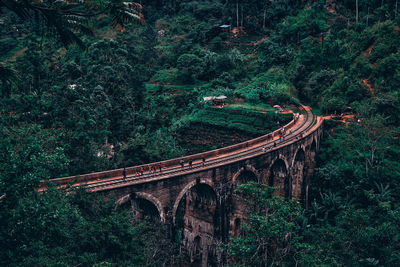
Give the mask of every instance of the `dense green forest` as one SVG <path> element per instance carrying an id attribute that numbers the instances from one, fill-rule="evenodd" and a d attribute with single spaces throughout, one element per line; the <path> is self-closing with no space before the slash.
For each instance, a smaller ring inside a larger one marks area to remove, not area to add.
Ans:
<path id="1" fill-rule="evenodd" d="M 237 191 L 249 205 L 251 218 L 245 226 L 247 234 L 220 245 L 228 250 L 229 264 L 241 266 L 400 266 L 400 18 L 398 0 L 269 0 L 261 1 L 197 0 L 142 0 L 140 4 L 124 5 L 122 1 L 26 1 L 0 0 L 0 262 L 5 266 L 150 266 L 179 265 L 179 244 L 172 242 L 165 225 L 152 221 L 138 221 L 126 215 L 126 211 L 103 202 L 100 197 L 81 190 L 67 196 L 53 187 L 39 195 L 34 189 L 41 180 L 141 164 L 167 159 L 228 145 L 258 136 L 277 128 L 277 122 L 286 123 L 292 116 L 273 112 L 273 105 L 292 107 L 304 102 L 320 114 L 344 113 L 350 110 L 356 116 L 345 123 L 340 120 L 326 120 L 324 136 L 318 155 L 317 165 L 311 184 L 311 201 L 306 209 L 294 201 L 285 201 L 272 195 L 272 188 L 249 183 Z M 226 107 L 221 108 L 204 101 L 202 97 L 227 95 Z M 262 207 L 277 210 L 266 219 Z M 212 128 L 213 137 L 207 140 Z M 265 242 L 275 246 L 261 246 Z"/>

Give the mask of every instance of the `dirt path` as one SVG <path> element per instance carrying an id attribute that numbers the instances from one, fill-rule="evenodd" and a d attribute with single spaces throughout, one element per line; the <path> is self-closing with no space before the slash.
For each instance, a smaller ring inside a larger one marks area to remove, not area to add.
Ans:
<path id="1" fill-rule="evenodd" d="M 368 79 L 364 79 L 363 81 L 364 85 L 366 85 L 369 89 L 373 97 L 375 97 L 375 90 L 369 82 Z"/>
<path id="2" fill-rule="evenodd" d="M 346 120 L 354 119 L 355 117 L 355 115 L 353 114 L 348 114 L 350 115 L 345 115 L 341 116 L 337 115 L 331 115 L 323 116 L 324 119 L 329 120 L 335 118 L 339 118 L 341 119 L 336 121 L 340 121 L 346 125 L 344 126 L 348 126 L 349 124 L 350 123 Z"/>

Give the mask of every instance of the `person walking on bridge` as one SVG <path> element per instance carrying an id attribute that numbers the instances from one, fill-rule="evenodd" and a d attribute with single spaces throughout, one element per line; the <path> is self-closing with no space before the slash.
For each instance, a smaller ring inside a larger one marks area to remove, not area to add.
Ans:
<path id="1" fill-rule="evenodd" d="M 162 171 L 163 166 L 164 168 L 164 164 L 160 163 L 159 165 L 159 169 L 161 173 Z"/>
<path id="2" fill-rule="evenodd" d="M 122 172 L 123 176 L 123 180 L 126 180 L 126 168 L 124 167 Z"/>
<path id="3" fill-rule="evenodd" d="M 184 161 L 182 158 L 179 162 L 182 168 L 184 168 Z"/>
<path id="4" fill-rule="evenodd" d="M 189 161 L 189 167 L 192 168 L 192 167 L 193 162 L 191 158 Z"/>
<path id="5" fill-rule="evenodd" d="M 206 165 L 205 164 L 205 160 L 206 161 L 204 154 L 202 157 L 202 166 Z"/>

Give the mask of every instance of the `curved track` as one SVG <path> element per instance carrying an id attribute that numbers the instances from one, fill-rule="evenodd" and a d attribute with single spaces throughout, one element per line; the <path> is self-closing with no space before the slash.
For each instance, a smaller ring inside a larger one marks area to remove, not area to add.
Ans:
<path id="1" fill-rule="evenodd" d="M 106 178 L 81 181 L 78 178 L 73 181 L 69 177 L 68 179 L 70 187 L 75 187 L 84 186 L 90 191 L 101 191 L 146 182 L 164 179 L 189 173 L 201 171 L 208 169 L 213 168 L 256 156 L 276 150 L 298 140 L 299 135 L 306 136 L 314 126 L 317 118 L 309 108 L 305 107 L 303 114 L 304 117 L 299 124 L 292 128 L 292 133 L 285 135 L 283 141 L 276 140 L 271 140 L 267 142 L 261 142 L 255 145 L 227 153 L 219 155 L 213 158 L 208 158 L 204 164 L 199 160 L 194 161 L 192 167 L 186 166 L 182 167 L 177 165 L 166 168 L 161 172 L 149 173 L 141 175 L 127 175 L 126 180 L 120 175 L 113 177 L 111 176 Z M 43 183 L 39 189 L 39 191 L 46 190 L 47 184 Z M 62 182 L 64 178 L 53 179 L 52 181 L 56 183 Z M 67 185 L 63 184 L 62 187 Z"/>

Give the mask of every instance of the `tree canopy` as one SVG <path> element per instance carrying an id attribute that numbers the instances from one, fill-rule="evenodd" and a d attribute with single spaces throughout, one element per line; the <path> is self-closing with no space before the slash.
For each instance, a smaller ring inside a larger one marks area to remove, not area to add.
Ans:
<path id="1" fill-rule="evenodd" d="M 35 190 L 41 180 L 149 163 L 234 144 L 269 132 L 291 119 L 291 115 L 275 114 L 272 106 L 279 105 L 295 110 L 298 103 L 311 105 L 315 113 L 334 118 L 324 122 L 324 133 L 310 185 L 308 210 L 293 201 L 286 201 L 272 195 L 270 187 L 256 184 L 244 185 L 236 192 L 248 205 L 248 220 L 243 222 L 241 235 L 231 239 L 219 247 L 226 249 L 229 265 L 336 266 L 400 266 L 399 241 L 400 135 L 400 19 L 397 0 L 272 1 L 168 0 L 130 2 L 118 1 L 54 1 L 0 0 L 0 222 L 0 262 L 8 266 L 56 265 L 75 266 L 156 266 L 180 263 L 178 238 L 161 225 L 148 221 L 136 221 L 128 210 L 118 209 L 95 195 L 79 190 L 67 196 L 54 188 L 40 195 Z M 227 96 L 225 105 L 215 106 L 202 100 L 205 96 Z"/>

